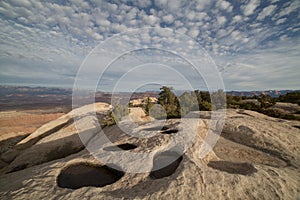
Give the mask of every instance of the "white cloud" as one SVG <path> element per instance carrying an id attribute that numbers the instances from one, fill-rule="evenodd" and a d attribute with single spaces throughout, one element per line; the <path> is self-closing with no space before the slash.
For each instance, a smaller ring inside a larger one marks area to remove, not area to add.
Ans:
<path id="1" fill-rule="evenodd" d="M 165 7 L 167 5 L 168 1 L 169 0 L 154 0 L 155 5 L 159 7 Z"/>
<path id="2" fill-rule="evenodd" d="M 88 9 L 89 8 L 89 4 L 86 2 L 82 0 L 69 0 L 71 3 L 77 7 L 81 8 L 82 9 Z"/>
<path id="3" fill-rule="evenodd" d="M 223 26 L 226 22 L 227 21 L 225 17 L 223 16 L 219 16 L 217 17 L 217 21 L 219 25 L 219 26 Z"/>
<path id="4" fill-rule="evenodd" d="M 216 58 L 216 62 L 221 66 L 225 68 L 222 73 L 226 88 L 241 90 L 250 89 L 248 90 L 267 89 L 283 89 L 292 88 L 297 89 L 299 84 L 298 78 L 300 75 L 300 71 L 296 69 L 298 65 L 295 58 L 300 56 L 300 45 L 299 41 L 289 42 L 278 41 L 278 47 L 261 50 L 257 50 L 253 52 L 228 58 L 222 57 Z"/>
<path id="5" fill-rule="evenodd" d="M 289 4 L 281 10 L 279 14 L 279 17 L 282 17 L 290 14 L 290 13 L 298 11 L 299 12 L 300 5 L 300 1 L 294 0 L 296 1 L 289 1 L 285 4 Z"/>
<path id="6" fill-rule="evenodd" d="M 232 21 L 235 23 L 236 22 L 240 22 L 242 20 L 242 16 L 241 15 L 237 15 L 235 16 L 234 16 Z"/>
<path id="7" fill-rule="evenodd" d="M 174 21 L 174 17 L 170 14 L 167 15 L 163 17 L 163 21 L 164 21 L 168 23 L 173 23 Z"/>
<path id="8" fill-rule="evenodd" d="M 286 18 L 280 18 L 280 19 L 276 21 L 276 25 L 279 25 L 283 23 L 288 19 Z"/>
<path id="9" fill-rule="evenodd" d="M 105 19 L 101 18 L 96 18 L 96 21 L 97 25 L 104 26 L 105 27 L 110 26 L 111 22 L 110 24 L 110 20 L 109 22 L 108 20 L 104 18 Z"/>
<path id="10" fill-rule="evenodd" d="M 11 0 L 10 3 L 11 3 L 15 6 L 23 7 L 27 7 L 27 8 L 31 6 L 31 2 L 28 0 Z"/>
<path id="11" fill-rule="evenodd" d="M 233 6 L 227 1 L 223 0 L 219 0 L 217 3 L 217 5 L 220 9 L 225 10 L 228 12 L 231 12 L 233 8 Z"/>
<path id="12" fill-rule="evenodd" d="M 234 2 L 226 0 L 198 0 L 192 1 L 154 0 L 155 6 L 150 7 L 153 1 L 138 0 L 128 5 L 125 0 L 115 1 L 109 1 L 105 0 L 99 1 L 72 0 L 67 3 L 60 3 L 60 1 L 51 2 L 38 0 L 33 1 L 19 0 L 1 0 L 0 5 L 0 42 L 0 64 L 5 59 L 15 62 L 18 58 L 20 61 L 37 62 L 43 67 L 43 62 L 56 66 L 70 62 L 72 66 L 79 65 L 86 54 L 101 41 L 103 41 L 114 34 L 133 29 L 147 27 L 158 27 L 162 24 L 168 28 L 188 35 L 196 40 L 213 55 L 239 55 L 241 51 L 252 53 L 258 49 L 264 49 L 280 45 L 273 41 L 289 42 L 299 38 L 299 24 L 296 13 L 299 9 L 299 1 L 288 1 L 282 4 L 277 2 L 272 4 L 268 1 L 262 4 L 265 8 L 261 7 L 259 0 L 244 0 L 245 4 L 238 1 Z M 163 42 L 168 41 L 174 43 L 179 41 L 167 36 L 158 36 L 153 40 L 162 42 L 156 46 L 164 47 Z M 139 43 L 130 37 L 128 42 Z M 272 21 L 263 20 L 272 15 Z M 149 41 L 149 37 L 144 36 L 145 41 Z M 289 58 L 296 60 L 296 56 Z M 260 63 L 266 61 L 260 59 Z"/>
<path id="13" fill-rule="evenodd" d="M 159 20 L 156 16 L 152 15 L 149 15 L 143 14 L 142 18 L 145 24 L 150 24 L 148 25 L 154 26 Z"/>
<path id="14" fill-rule="evenodd" d="M 228 31 L 224 29 L 219 29 L 217 33 L 217 36 L 219 39 L 224 37 L 224 36 L 228 35 Z"/>
<path id="15" fill-rule="evenodd" d="M 270 14 L 274 14 L 273 13 L 277 7 L 276 5 L 271 5 L 269 6 L 264 8 L 259 14 L 257 18 L 258 20 L 262 20 L 266 18 L 266 17 L 272 15 Z"/>
<path id="16" fill-rule="evenodd" d="M 135 19 L 137 15 L 138 11 L 138 9 L 137 8 L 133 8 L 126 14 L 126 18 L 129 20 Z"/>
<path id="17" fill-rule="evenodd" d="M 186 34 L 188 30 L 186 27 L 182 27 L 175 30 L 178 32 L 184 34 Z"/>
<path id="18" fill-rule="evenodd" d="M 236 30 L 232 32 L 231 35 L 232 37 L 236 39 L 239 38 L 239 37 L 241 33 L 238 31 Z"/>
<path id="19" fill-rule="evenodd" d="M 125 25 L 114 23 L 111 25 L 112 30 L 117 32 L 118 33 L 126 31 L 126 29 L 127 29 Z"/>
<path id="20" fill-rule="evenodd" d="M 189 31 L 188 34 L 190 36 L 194 38 L 196 38 L 198 36 L 199 32 L 199 30 L 197 29 L 193 29 Z"/>
<path id="21" fill-rule="evenodd" d="M 170 8 L 170 10 L 174 12 L 178 11 L 181 7 L 181 2 L 183 1 L 179 0 L 169 0 L 168 3 L 168 8 Z"/>
<path id="22" fill-rule="evenodd" d="M 284 41 L 288 39 L 288 36 L 287 35 L 283 35 L 278 38 L 282 41 Z"/>
<path id="23" fill-rule="evenodd" d="M 0 7 L 0 14 L 1 14 L 8 18 L 12 19 L 17 17 L 18 16 L 17 13 L 13 12 L 2 7 Z"/>
<path id="24" fill-rule="evenodd" d="M 252 15 L 256 9 L 259 5 L 260 4 L 259 0 L 250 0 L 250 2 L 246 5 L 243 6 L 244 15 L 247 16 Z"/>
<path id="25" fill-rule="evenodd" d="M 195 4 L 196 4 L 196 7 L 195 7 L 197 11 L 203 11 L 206 7 L 210 6 L 213 1 L 209 0 L 197 0 Z"/>
<path id="26" fill-rule="evenodd" d="M 116 12 L 118 10 L 118 6 L 115 4 L 108 3 L 106 7 L 107 7 L 109 11 L 114 12 Z"/>
<path id="27" fill-rule="evenodd" d="M 208 15 L 204 12 L 199 12 L 201 13 L 196 13 L 196 19 L 200 21 L 204 19 L 210 20 L 209 19 Z"/>
<path id="28" fill-rule="evenodd" d="M 187 18 L 190 20 L 193 20 L 195 18 L 196 14 L 194 11 L 192 11 L 187 14 Z"/>
<path id="29" fill-rule="evenodd" d="M 151 5 L 151 1 L 143 0 L 138 0 L 137 2 L 139 7 L 143 8 L 147 7 Z"/>

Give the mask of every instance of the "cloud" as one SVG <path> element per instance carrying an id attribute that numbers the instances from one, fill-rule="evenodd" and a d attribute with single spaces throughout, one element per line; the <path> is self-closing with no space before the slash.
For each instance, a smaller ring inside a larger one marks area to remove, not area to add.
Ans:
<path id="1" fill-rule="evenodd" d="M 244 15 L 247 16 L 252 15 L 256 9 L 259 5 L 260 4 L 259 0 L 250 0 L 250 2 L 246 5 L 245 5 L 242 7 L 244 12 Z"/>
<path id="2" fill-rule="evenodd" d="M 286 18 L 280 18 L 280 19 L 276 21 L 276 25 L 279 25 L 283 23 L 288 19 Z"/>
<path id="3" fill-rule="evenodd" d="M 233 6 L 228 1 L 220 0 L 219 0 L 216 5 L 221 9 L 224 10 L 228 11 L 226 12 L 231 12 L 233 8 Z"/>
<path id="4" fill-rule="evenodd" d="M 218 16 L 217 19 L 218 24 L 221 26 L 222 26 L 226 23 L 227 19 L 223 16 Z"/>
<path id="5" fill-rule="evenodd" d="M 154 26 L 159 20 L 156 16 L 152 15 L 143 14 L 142 19 L 144 23 L 150 25 L 150 26 Z"/>
<path id="6" fill-rule="evenodd" d="M 218 65 L 224 67 L 223 77 L 228 88 L 239 90 L 243 90 L 248 89 L 248 90 L 263 89 L 283 89 L 292 88 L 297 89 L 300 83 L 298 79 L 300 72 L 297 68 L 298 64 L 296 57 L 300 56 L 300 40 L 298 40 L 293 42 L 295 43 L 287 42 L 277 41 L 277 47 L 274 47 L 262 50 L 257 50 L 250 53 L 242 54 L 225 59 L 224 58 L 216 58 Z"/>
<path id="7" fill-rule="evenodd" d="M 211 55 L 215 57 L 222 57 L 223 61 L 233 56 L 237 63 L 242 63 L 242 65 L 232 64 L 232 69 L 237 68 L 240 72 L 247 73 L 242 69 L 256 64 L 271 71 L 269 66 L 262 65 L 268 61 L 261 58 L 257 59 L 257 63 L 251 63 L 238 59 L 246 58 L 248 54 L 258 58 L 257 51 L 272 60 L 271 51 L 277 51 L 280 46 L 291 54 L 290 47 L 284 43 L 298 44 L 300 30 L 299 25 L 300 1 L 289 1 L 277 0 L 273 1 L 247 0 L 234 2 L 225 0 L 200 0 L 188 1 L 160 0 L 148 1 L 140 0 L 129 3 L 124 0 L 103 0 L 99 1 L 71 0 L 67 2 L 57 1 L 51 1 L 1 0 L 0 5 L 0 66 L 4 76 L 13 78 L 13 74 L 17 72 L 17 67 L 29 69 L 24 71 L 24 77 L 27 72 L 41 70 L 47 74 L 52 67 L 60 66 L 61 71 L 78 68 L 87 54 L 101 42 L 119 33 L 145 27 L 163 27 L 185 34 L 194 39 Z M 176 44 L 180 41 L 162 33 L 160 35 L 143 37 L 144 43 L 135 37 L 129 37 L 125 40 L 115 44 L 112 50 L 125 47 L 130 43 L 148 47 L 148 42 L 155 41 L 161 42 L 156 44 L 156 48 L 164 48 L 167 42 Z M 189 53 L 193 54 L 193 46 L 188 45 L 175 48 L 179 51 L 188 49 Z M 289 67 L 294 67 L 297 57 L 291 56 L 287 62 Z M 53 76 L 64 76 L 57 70 L 52 70 Z M 286 71 L 274 63 L 275 69 Z M 14 70 L 8 70 L 9 66 L 14 66 Z M 22 74 L 16 74 L 19 79 Z M 292 75 L 285 74 L 286 78 Z M 263 86 L 263 77 L 260 82 Z M 34 70 L 29 66 L 35 66 Z"/>
<path id="8" fill-rule="evenodd" d="M 31 6 L 31 2 L 27 0 L 12 0 L 10 1 L 12 5 L 20 7 L 23 7 L 27 8 Z"/>
<path id="9" fill-rule="evenodd" d="M 164 7 L 167 6 L 168 0 L 155 0 L 154 2 L 156 6 L 160 7 Z"/>
<path id="10" fill-rule="evenodd" d="M 167 23 L 173 23 L 174 21 L 174 17 L 171 15 L 169 14 L 163 17 L 163 21 L 165 21 Z"/>
<path id="11" fill-rule="evenodd" d="M 275 10 L 277 7 L 276 5 L 271 5 L 269 6 L 264 8 L 259 14 L 257 18 L 258 20 L 262 20 L 266 18 L 266 17 L 271 15 Z"/>
<path id="12" fill-rule="evenodd" d="M 199 30 L 195 29 L 191 29 L 188 33 L 188 35 L 194 38 L 196 38 L 198 36 L 199 32 Z"/>
<path id="13" fill-rule="evenodd" d="M 291 2 L 287 2 L 281 11 L 280 10 L 279 17 L 282 17 L 298 11 L 299 12 L 300 5 L 300 1 L 289 1 Z"/>
<path id="14" fill-rule="evenodd" d="M 235 17 L 234 15 L 232 22 L 234 23 L 242 21 L 242 16 L 240 15 L 236 15 Z"/>

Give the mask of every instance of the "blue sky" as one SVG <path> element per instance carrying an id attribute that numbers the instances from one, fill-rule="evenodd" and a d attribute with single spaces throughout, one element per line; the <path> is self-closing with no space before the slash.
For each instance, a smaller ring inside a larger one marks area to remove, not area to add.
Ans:
<path id="1" fill-rule="evenodd" d="M 239 1 L 211 0 L 193 0 L 189 1 L 171 0 L 139 0 L 135 1 L 115 0 L 110 1 L 98 0 L 43 1 L 37 0 L 1 0 L 0 8 L 0 84 L 67 86 L 72 87 L 77 71 L 84 59 L 97 45 L 116 34 L 138 28 L 153 27 L 167 28 L 189 36 L 199 43 L 202 48 L 208 52 L 215 62 L 223 79 L 226 90 L 255 90 L 278 89 L 299 89 L 300 81 L 300 1 L 296 0 L 289 1 L 283 0 L 243 0 Z"/>

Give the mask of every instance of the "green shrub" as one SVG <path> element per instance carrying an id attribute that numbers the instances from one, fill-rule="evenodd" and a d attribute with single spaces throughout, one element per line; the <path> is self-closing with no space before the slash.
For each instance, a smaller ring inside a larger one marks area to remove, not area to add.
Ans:
<path id="1" fill-rule="evenodd" d="M 261 106 L 259 107 L 264 108 L 268 108 L 274 105 L 275 105 L 276 102 L 275 99 L 274 99 L 270 96 L 269 95 L 261 94 L 261 95 L 257 97 L 259 98 L 257 98 L 260 103 Z"/>
<path id="2" fill-rule="evenodd" d="M 290 120 L 300 120 L 300 117 L 293 114 L 289 114 L 283 113 L 277 110 L 273 109 L 266 109 L 262 110 L 262 113 L 269 116 L 277 118 L 285 119 Z"/>
<path id="3" fill-rule="evenodd" d="M 129 111 L 128 106 L 124 105 L 120 105 L 122 104 L 114 106 L 113 110 L 110 112 L 108 114 L 104 119 L 103 121 L 104 125 L 109 126 L 113 125 L 120 121 L 121 120 L 123 116 L 125 116 L 129 114 Z"/>
<path id="4" fill-rule="evenodd" d="M 177 97 L 172 91 L 173 89 L 172 87 L 162 86 L 164 87 L 160 88 L 161 92 L 159 94 L 158 102 L 165 110 L 167 114 L 167 118 L 176 118 L 181 117 L 181 111 L 178 98 Z"/>
<path id="5" fill-rule="evenodd" d="M 282 102 L 295 103 L 299 105 L 300 107 L 300 92 L 298 91 L 294 92 L 290 92 L 284 95 L 280 95 L 279 97 L 279 101 Z"/>

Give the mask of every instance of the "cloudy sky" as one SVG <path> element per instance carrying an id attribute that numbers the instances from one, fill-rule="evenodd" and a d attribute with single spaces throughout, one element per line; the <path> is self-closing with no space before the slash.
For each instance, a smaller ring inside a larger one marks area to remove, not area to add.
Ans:
<path id="1" fill-rule="evenodd" d="M 278 89 L 300 89 L 300 0 L 243 0 L 239 1 L 211 0 L 138 0 L 134 1 L 118 0 L 105 1 L 101 0 L 55 0 L 51 1 L 41 0 L 0 0 L 0 84 L 65 86 L 72 87 L 77 71 L 88 54 L 98 45 L 104 42 L 111 37 L 124 32 L 140 28 L 153 27 L 172 30 L 192 38 L 212 57 L 223 79 L 226 90 L 255 90 Z M 151 39 L 143 37 L 151 43 Z M 146 65 L 151 71 L 151 65 Z M 170 43 L 176 42 L 173 38 Z M 186 70 L 183 64 L 182 70 Z M 155 77 L 159 79 L 164 77 Z M 110 76 L 114 76 L 113 72 Z"/>

